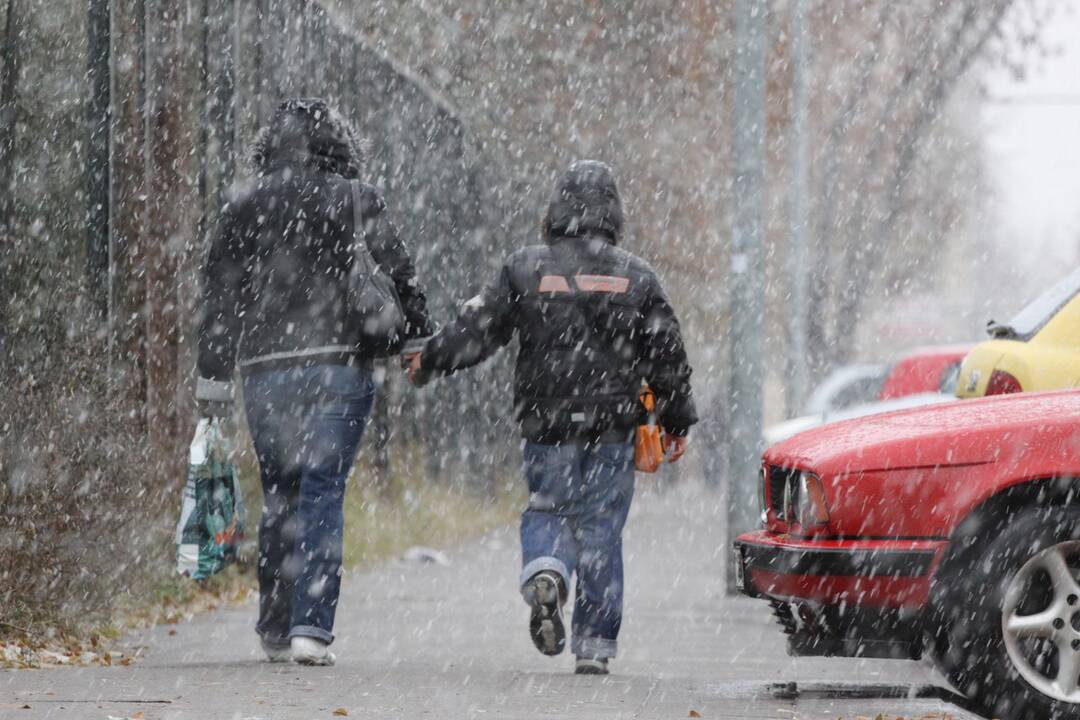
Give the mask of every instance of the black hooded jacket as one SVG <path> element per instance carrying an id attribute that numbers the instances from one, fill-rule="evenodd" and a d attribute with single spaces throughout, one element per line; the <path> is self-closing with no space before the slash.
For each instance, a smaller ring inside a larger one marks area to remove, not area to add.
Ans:
<path id="1" fill-rule="evenodd" d="M 654 271 L 645 261 L 616 246 L 624 224 L 621 205 L 611 169 L 601 162 L 575 162 L 557 184 L 544 223 L 545 244 L 523 248 L 508 258 L 494 281 L 463 307 L 457 319 L 427 343 L 420 360 L 425 370 L 451 372 L 478 364 L 517 335 L 520 343 L 515 376 L 515 408 L 525 439 L 552 444 L 568 440 L 627 436 L 646 416 L 638 398 L 643 379 L 655 392 L 660 423 L 670 435 L 685 436 L 697 419 L 690 383 L 691 372 L 676 316 Z"/>
<path id="2" fill-rule="evenodd" d="M 244 371 L 316 363 L 338 364 L 364 362 L 370 355 L 344 332 L 347 274 L 352 262 L 355 234 L 350 179 L 359 175 L 361 160 L 358 141 L 350 127 L 320 100 L 283 102 L 257 144 L 254 160 L 259 176 L 226 206 L 205 266 L 199 338 L 198 370 L 204 379 L 231 380 L 237 359 Z M 365 239 L 374 258 L 394 280 L 407 320 L 407 337 L 428 335 L 432 332 L 424 295 L 417 284 L 413 262 L 387 215 L 385 204 L 374 187 L 362 186 Z"/>

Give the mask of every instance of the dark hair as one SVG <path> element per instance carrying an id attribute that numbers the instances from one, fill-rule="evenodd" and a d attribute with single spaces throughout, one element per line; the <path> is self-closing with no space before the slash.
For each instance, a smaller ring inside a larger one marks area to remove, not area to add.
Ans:
<path id="1" fill-rule="evenodd" d="M 294 164 L 310 165 L 351 179 L 359 176 L 363 167 L 364 143 L 357 131 L 337 110 L 324 100 L 316 98 L 295 98 L 282 101 L 275 110 L 268 125 L 260 132 L 254 143 L 251 156 L 252 165 L 260 174 L 269 172 L 283 165 Z"/>

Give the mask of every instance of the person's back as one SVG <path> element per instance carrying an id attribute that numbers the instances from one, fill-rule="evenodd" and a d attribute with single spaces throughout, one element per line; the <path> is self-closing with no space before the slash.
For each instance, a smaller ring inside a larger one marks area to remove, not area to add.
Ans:
<path id="1" fill-rule="evenodd" d="M 344 295 L 341 290 L 349 260 L 351 226 L 343 222 L 350 204 L 348 183 L 344 178 L 328 173 L 302 168 L 296 170 L 280 169 L 259 178 L 250 189 L 238 196 L 229 206 L 239 232 L 247 236 L 247 257 L 252 265 L 242 301 L 248 312 L 244 319 L 244 341 L 253 348 L 244 362 L 266 355 L 342 345 L 341 321 Z"/>
<path id="2" fill-rule="evenodd" d="M 573 574 L 577 576 L 573 637 L 578 672 L 607 672 L 607 660 L 615 655 L 621 615 L 623 581 L 621 535 L 633 494 L 634 447 L 630 439 L 647 412 L 638 400 L 644 381 L 656 393 L 658 418 L 674 448 L 672 461 L 684 452 L 690 427 L 697 419 L 690 388 L 690 371 L 675 314 L 649 264 L 616 246 L 623 226 L 622 210 L 612 172 L 605 164 L 588 161 L 574 164 L 557 183 L 544 224 L 544 243 L 515 252 L 504 264 L 497 279 L 464 306 L 458 320 L 433 338 L 412 362 L 413 371 L 452 371 L 475 365 L 517 336 L 519 344 L 514 391 L 516 412 L 526 444 L 524 452 L 530 504 L 522 517 L 522 593 L 533 609 L 529 628 L 536 647 L 549 656 L 561 653 L 566 640 L 560 612 Z"/>
<path id="3" fill-rule="evenodd" d="M 478 363 L 510 340 L 516 330 L 519 342 L 514 391 L 517 416 L 526 440 L 544 443 L 603 437 L 625 438 L 646 414 L 638 400 L 643 379 L 656 393 L 660 422 L 672 436 L 683 436 L 696 420 L 689 384 L 690 373 L 676 317 L 654 271 L 645 261 L 616 246 L 624 222 L 611 171 L 602 163 L 576 162 L 559 183 L 544 223 L 545 244 L 525 247 L 508 258 L 498 279 L 466 304 L 458 324 L 433 339 L 423 351 L 423 364 L 426 369 L 452 371 Z"/>
<path id="4" fill-rule="evenodd" d="M 201 336 L 200 370 L 202 377 L 229 380 L 237 348 L 241 367 L 293 366 L 298 360 L 348 364 L 370 360 L 346 330 L 346 274 L 351 266 L 354 243 L 365 240 L 374 258 L 393 275 L 413 335 L 429 334 L 424 297 L 415 282 L 412 264 L 385 212 L 385 205 L 374 187 L 361 184 L 362 216 L 367 224 L 359 234 L 354 226 L 351 184 L 360 170 L 355 139 L 343 136 L 347 129 L 328 118 L 313 123 L 301 112 L 288 113 L 261 142 L 255 160 L 262 172 L 225 207 L 217 240 L 211 249 L 204 291 L 207 299 Z"/>
<path id="5" fill-rule="evenodd" d="M 557 238 L 551 244 L 527 248 L 508 259 L 509 285 L 515 301 L 514 324 L 518 332 L 519 350 L 515 379 L 518 415 L 525 438 L 538 442 L 558 442 L 577 437 L 601 436 L 624 437 L 642 419 L 638 397 L 646 370 L 647 345 L 654 340 L 648 326 L 660 290 L 653 271 L 644 261 L 616 247 L 602 236 Z"/>
<path id="6" fill-rule="evenodd" d="M 416 281 L 414 267 L 374 188 L 356 185 L 360 161 L 357 139 L 346 121 L 320 100 L 292 100 L 281 103 L 256 146 L 257 177 L 226 206 L 205 266 L 199 346 L 197 397 L 206 414 L 229 413 L 216 405 L 231 398 L 231 381 L 239 365 L 246 413 L 260 469 L 264 500 L 259 531 L 259 619 L 256 629 L 269 660 L 322 665 L 334 662 L 329 651 L 340 587 L 344 486 L 375 398 L 372 358 L 378 353 L 347 320 L 348 275 L 355 259 L 367 251 L 392 278 L 406 316 L 406 337 L 430 334 L 424 295 Z"/>

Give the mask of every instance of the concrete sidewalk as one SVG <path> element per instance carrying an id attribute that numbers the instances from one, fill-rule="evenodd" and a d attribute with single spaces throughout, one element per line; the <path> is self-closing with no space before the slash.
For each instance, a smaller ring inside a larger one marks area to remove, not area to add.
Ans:
<path id="1" fill-rule="evenodd" d="M 158 628 L 132 636 L 130 643 L 145 646 L 140 661 L 129 667 L 0 672 L 0 718 L 117 718 L 235 720 L 331 718 L 340 707 L 351 717 L 406 718 L 689 718 L 761 718 L 808 720 L 885 716 L 976 718 L 939 699 L 918 699 L 915 691 L 935 682 L 927 667 L 913 662 L 794 659 L 786 657 L 782 636 L 763 602 L 724 597 L 722 580 L 725 560 L 720 499 L 696 487 L 684 486 L 663 493 L 639 491 L 627 530 L 627 598 L 620 657 L 611 665 L 615 674 L 606 678 L 573 676 L 571 655 L 545 659 L 533 649 L 527 633 L 527 610 L 516 591 L 519 557 L 515 530 L 507 529 L 449 552 L 450 566 L 397 563 L 345 578 L 334 647 L 339 664 L 328 669 L 266 664 L 256 646 L 253 605 L 218 612 L 186 625 Z"/>

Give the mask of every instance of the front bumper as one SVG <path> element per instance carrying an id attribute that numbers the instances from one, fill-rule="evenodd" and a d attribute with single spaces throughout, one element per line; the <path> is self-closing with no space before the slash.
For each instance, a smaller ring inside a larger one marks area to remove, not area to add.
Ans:
<path id="1" fill-rule="evenodd" d="M 830 605 L 917 609 L 925 605 L 929 595 L 930 581 L 947 540 L 929 540 L 801 539 L 762 530 L 740 536 L 734 543 L 736 577 L 741 579 L 740 591 L 749 596 Z"/>

